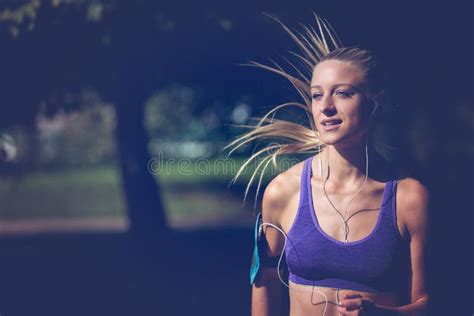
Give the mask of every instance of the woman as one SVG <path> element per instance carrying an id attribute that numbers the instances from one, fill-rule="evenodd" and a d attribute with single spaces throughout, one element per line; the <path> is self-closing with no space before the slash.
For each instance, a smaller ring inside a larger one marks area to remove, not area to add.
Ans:
<path id="1" fill-rule="evenodd" d="M 253 130 L 229 145 L 237 147 L 258 138 L 278 137 L 292 141 L 282 144 L 273 144 L 257 152 L 246 163 L 268 151 L 274 151 L 257 166 L 266 168 L 279 154 L 313 152 L 312 156 L 276 176 L 268 185 L 263 195 L 261 221 L 258 228 L 262 233 L 253 261 L 261 264 L 253 269 L 252 315 L 275 315 L 279 314 L 282 283 L 289 288 L 290 315 L 425 315 L 429 296 L 426 289 L 424 264 L 427 234 L 428 193 L 425 187 L 415 179 L 402 175 L 394 161 L 384 154 L 380 128 L 375 127 L 390 110 L 379 67 L 369 51 L 353 47 L 343 47 L 335 34 L 320 18 L 316 17 L 319 33 L 306 27 L 306 37 L 297 35 L 283 25 L 305 54 L 295 54 L 311 72 L 311 78 L 304 77 L 304 71 L 296 70 L 300 78 L 291 75 L 278 66 L 271 67 L 256 63 L 252 64 L 275 72 L 289 79 L 304 99 L 305 103 L 287 103 L 276 108 L 295 105 L 309 113 L 311 128 L 285 121 L 267 118 L 276 110 L 270 111 Z M 280 261 L 284 254 L 288 270 L 288 284 L 280 275 Z M 329 47 L 326 37 L 330 38 L 333 48 Z"/>

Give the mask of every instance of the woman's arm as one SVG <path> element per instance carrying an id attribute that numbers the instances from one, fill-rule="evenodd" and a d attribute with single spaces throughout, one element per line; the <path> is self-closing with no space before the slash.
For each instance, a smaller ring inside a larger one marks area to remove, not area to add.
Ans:
<path id="1" fill-rule="evenodd" d="M 399 307 L 398 310 L 402 315 L 425 315 L 429 298 L 426 288 L 426 280 L 425 276 L 426 268 L 426 254 L 428 230 L 428 222 L 429 194 L 427 190 L 421 183 L 416 180 L 411 178 L 407 178 L 400 182 L 398 186 L 398 191 L 397 204 L 400 211 L 399 213 L 409 235 L 410 241 L 411 267 L 412 272 L 411 287 L 411 304 Z"/>
<path id="2" fill-rule="evenodd" d="M 281 305 L 282 285 L 278 276 L 278 271 L 276 266 L 266 267 L 264 263 L 259 271 L 252 289 L 252 316 L 270 316 L 279 315 Z M 285 181 L 285 175 L 281 174 L 269 183 L 264 193 L 262 203 L 262 223 L 270 223 L 281 228 L 281 217 L 287 205 L 289 198 L 288 181 Z M 265 242 L 265 252 L 260 255 L 265 256 L 272 257 L 273 261 L 278 260 L 283 250 L 284 242 L 284 236 L 276 229 L 270 226 L 263 226 Z"/>
<path id="3" fill-rule="evenodd" d="M 399 316 L 404 315 L 417 316 L 426 315 L 426 309 L 427 299 L 420 298 L 420 300 L 413 302 L 409 304 L 398 307 L 389 307 L 385 306 L 373 305 L 373 301 L 365 298 L 346 298 L 341 300 L 341 304 L 338 308 L 340 315 L 355 316 L 373 315 L 382 316 Z"/>
<path id="4" fill-rule="evenodd" d="M 397 195 L 397 214 L 400 214 L 400 219 L 402 223 L 410 241 L 411 271 L 412 269 L 411 288 L 411 303 L 403 306 L 395 307 L 375 306 L 376 311 L 374 315 L 411 315 L 413 316 L 426 315 L 429 296 L 426 289 L 425 274 L 425 261 L 427 244 L 428 226 L 429 193 L 423 185 L 414 179 L 408 178 L 402 181 L 398 184 Z M 365 315 L 362 310 L 358 313 L 353 313 L 364 304 L 363 298 L 343 299 L 342 301 L 343 307 L 339 307 L 340 311 L 345 315 Z M 371 302 L 366 302 L 365 304 L 371 304 Z"/>
<path id="5" fill-rule="evenodd" d="M 278 315 L 280 310 L 281 296 L 281 285 L 277 273 L 277 268 L 267 268 L 265 267 L 260 270 L 252 289 L 252 315 L 255 316 Z"/>

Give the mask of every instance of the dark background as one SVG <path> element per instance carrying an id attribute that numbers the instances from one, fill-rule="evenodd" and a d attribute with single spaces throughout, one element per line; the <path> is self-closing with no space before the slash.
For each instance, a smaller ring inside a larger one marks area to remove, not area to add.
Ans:
<path id="1" fill-rule="evenodd" d="M 399 133 L 406 143 L 405 151 L 415 175 L 426 184 L 431 193 L 431 246 L 428 259 L 428 279 L 432 302 L 431 315 L 467 315 L 472 313 L 472 156 L 473 152 L 472 43 L 472 1 L 412 2 L 326 1 L 168 1 L 62 1 L 42 2 L 13 0 L 0 3 L 0 90 L 1 104 L 0 127 L 7 132 L 20 129 L 30 136 L 37 134 L 38 113 L 46 117 L 87 111 L 89 102 L 83 91 L 93 91 L 96 99 L 111 105 L 115 114 L 114 151 L 97 164 L 114 164 L 119 175 L 127 228 L 123 232 L 100 231 L 90 232 L 26 234 L 5 234 L 1 237 L 0 310 L 1 315 L 180 315 L 192 313 L 198 315 L 247 315 L 250 307 L 250 288 L 247 275 L 252 245 L 250 213 L 247 205 L 244 222 L 224 221 L 212 226 L 196 224 L 190 229 L 177 229 L 166 220 L 170 210 L 192 187 L 180 175 L 174 198 L 164 202 L 163 195 L 172 185 L 160 176 L 153 178 L 145 166 L 153 154 L 149 145 L 152 139 L 178 143 L 187 140 L 224 144 L 241 131 L 231 128 L 230 114 L 239 102 L 248 102 L 252 116 L 263 113 L 272 105 L 296 98 L 285 80 L 259 70 L 237 66 L 250 60 L 265 62 L 268 57 L 277 59 L 295 46 L 278 24 L 261 13 L 275 14 L 291 27 L 314 22 L 313 11 L 327 19 L 337 31 L 345 45 L 359 45 L 373 50 L 384 61 L 393 83 L 394 93 L 403 110 Z M 200 134 L 191 129 L 189 121 L 171 120 L 178 106 L 169 104 L 157 112 L 173 125 L 157 128 L 146 126 L 147 102 L 156 91 L 166 91 L 172 84 L 195 91 L 193 107 L 187 112 L 189 120 L 203 121 L 211 112 L 220 122 Z M 16 160 L 1 162 L 2 179 L 14 179 L 34 171 L 64 169 L 78 163 L 59 158 L 48 163 L 40 160 L 27 141 Z M 193 184 L 225 195 L 228 178 L 210 178 L 194 180 Z M 243 182 L 229 190 L 236 198 L 243 195 Z M 52 189 L 52 197 L 66 194 Z M 8 213 L 8 203 L 3 203 L 2 212 Z M 208 157 L 216 157 L 220 154 L 215 150 Z M 6 202 L 9 190 L 2 196 Z"/>

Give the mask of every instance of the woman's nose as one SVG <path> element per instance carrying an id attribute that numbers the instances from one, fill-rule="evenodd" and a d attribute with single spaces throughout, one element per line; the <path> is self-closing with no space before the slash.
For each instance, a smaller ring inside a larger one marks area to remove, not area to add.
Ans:
<path id="1" fill-rule="evenodd" d="M 332 98 L 328 98 L 330 97 L 326 98 L 325 97 L 322 101 L 321 99 L 320 108 L 320 112 L 326 114 L 324 115 L 329 116 L 335 114 L 336 110 Z"/>

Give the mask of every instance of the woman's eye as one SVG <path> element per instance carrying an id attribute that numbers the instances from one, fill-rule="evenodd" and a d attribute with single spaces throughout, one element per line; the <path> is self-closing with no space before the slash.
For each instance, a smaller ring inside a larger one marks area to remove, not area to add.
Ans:
<path id="1" fill-rule="evenodd" d="M 312 98 L 315 100 L 320 99 L 322 96 L 322 94 L 318 93 L 314 93 L 313 95 L 312 93 Z"/>
<path id="2" fill-rule="evenodd" d="M 336 91 L 336 95 L 340 96 L 344 98 L 350 98 L 353 94 L 352 92 L 348 91 Z"/>

